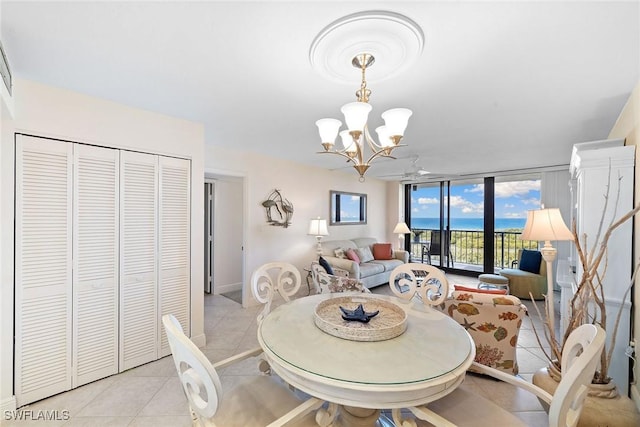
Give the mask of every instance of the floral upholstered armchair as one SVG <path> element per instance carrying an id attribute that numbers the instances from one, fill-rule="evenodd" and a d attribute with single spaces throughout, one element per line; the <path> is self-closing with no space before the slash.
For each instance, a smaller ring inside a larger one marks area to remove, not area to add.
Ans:
<path id="1" fill-rule="evenodd" d="M 503 291 L 487 291 L 457 287 L 451 296 L 439 307 L 447 314 L 464 327 L 472 337 L 476 346 L 475 362 L 515 375 L 519 372 L 516 357 L 516 350 L 519 331 L 527 311 L 525 307 L 518 298 L 510 295 L 505 295 Z"/>
<path id="2" fill-rule="evenodd" d="M 359 280 L 347 277 L 328 274 L 324 267 L 317 262 L 311 262 L 311 273 L 313 282 L 317 293 L 358 292 L 370 292 Z"/>

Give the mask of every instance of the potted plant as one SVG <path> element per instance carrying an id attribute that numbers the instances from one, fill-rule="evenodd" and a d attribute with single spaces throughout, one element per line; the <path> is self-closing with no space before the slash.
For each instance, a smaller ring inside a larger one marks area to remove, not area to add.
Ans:
<path id="1" fill-rule="evenodd" d="M 549 366 L 535 373 L 532 382 L 553 394 L 561 375 L 560 361 L 564 343 L 571 332 L 579 326 L 586 323 L 598 324 L 605 330 L 609 338 L 601 356 L 599 367 L 594 376 L 585 408 L 578 426 L 597 425 L 635 426 L 640 425 L 640 417 L 632 401 L 626 396 L 619 396 L 616 386 L 608 374 L 617 336 L 617 332 L 622 312 L 622 306 L 615 315 L 614 328 L 607 328 L 607 311 L 605 303 L 605 290 L 603 283 L 606 272 L 609 239 L 614 231 L 640 211 L 640 205 L 618 218 L 612 220 L 603 234 L 605 214 L 607 210 L 609 192 L 607 187 L 603 212 L 593 243 L 588 242 L 588 235 L 578 236 L 575 221 L 572 225 L 573 239 L 582 271 L 576 283 L 576 290 L 570 302 L 568 323 L 562 337 L 558 337 L 548 318 L 542 316 L 534 301 L 534 306 L 538 315 L 543 321 L 543 335 L 548 343 L 549 351 L 545 348 L 539 333 L 534 324 L 533 329 L 542 351 L 549 360 Z M 640 268 L 640 262 L 635 265 L 630 281 L 626 286 L 623 300 L 627 298 Z M 613 411 L 603 411 L 601 405 L 611 405 L 601 401 L 594 400 L 594 398 L 607 398 L 621 406 Z M 613 412 L 625 418 L 620 421 L 608 419 Z M 599 415 L 608 418 L 602 423 L 597 419 Z"/>

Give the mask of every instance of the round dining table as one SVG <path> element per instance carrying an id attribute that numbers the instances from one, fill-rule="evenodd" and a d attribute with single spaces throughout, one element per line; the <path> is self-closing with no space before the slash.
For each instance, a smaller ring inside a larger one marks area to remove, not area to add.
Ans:
<path id="1" fill-rule="evenodd" d="M 258 328 L 258 340 L 273 371 L 295 388 L 315 397 L 341 406 L 347 418 L 354 417 L 359 419 L 354 425 L 367 425 L 364 419 L 371 419 L 374 426 L 381 409 L 406 408 L 425 404 L 451 393 L 462 381 L 475 356 L 475 347 L 470 336 L 463 327 L 440 311 L 415 299 L 407 301 L 393 296 L 370 294 L 352 294 L 338 293 L 315 295 L 293 300 L 276 308 L 265 317 Z M 344 297 L 346 294 L 361 299 L 365 307 L 368 298 L 379 298 L 401 307 L 406 313 L 406 330 L 395 338 L 370 342 L 339 338 L 320 329 L 314 320 L 316 306 L 326 299 Z M 343 417 L 342 425 L 350 425 Z"/>

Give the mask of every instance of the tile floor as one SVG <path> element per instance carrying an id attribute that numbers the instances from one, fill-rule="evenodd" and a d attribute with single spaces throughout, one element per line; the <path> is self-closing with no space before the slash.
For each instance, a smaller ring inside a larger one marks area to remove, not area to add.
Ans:
<path id="1" fill-rule="evenodd" d="M 31 404 L 20 409 L 35 414 L 39 411 L 67 411 L 71 419 L 55 421 L 8 421 L 3 413 L 0 423 L 3 427 L 18 426 L 29 426 L 144 427 L 186 427 L 191 425 L 185 398 L 178 380 L 172 360 L 170 356 L 125 372 Z M 222 296 L 206 295 L 205 300 L 205 328 L 207 344 L 203 351 L 211 361 L 217 361 L 247 349 L 257 346 L 257 335 L 256 317 L 261 307 L 245 309 L 235 302 Z M 466 384 L 515 414 L 531 426 L 548 426 L 547 417 L 536 398 L 530 394 L 504 383 L 468 374 Z M 529 321 L 524 321 L 521 331 L 517 350 L 520 375 L 528 381 L 535 371 L 547 363 L 536 341 Z M 254 360 L 248 360 L 224 369 L 219 372 L 224 387 L 230 386 L 244 376 L 259 374 Z M 474 285 L 478 282 L 474 278 L 448 275 L 452 283 Z M 385 292 L 382 288 L 374 292 Z M 304 285 L 301 290 L 307 293 Z"/>

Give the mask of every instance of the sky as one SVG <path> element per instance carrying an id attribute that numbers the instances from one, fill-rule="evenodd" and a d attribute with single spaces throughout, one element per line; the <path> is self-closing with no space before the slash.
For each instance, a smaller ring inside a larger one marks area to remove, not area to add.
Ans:
<path id="1" fill-rule="evenodd" d="M 495 184 L 495 218 L 526 218 L 526 211 L 540 208 L 540 180 L 519 180 L 521 181 L 501 182 Z M 484 191 L 484 184 L 474 184 L 456 185 L 452 182 L 451 191 L 451 218 L 482 218 L 484 209 L 483 205 Z M 440 201 L 439 184 L 433 187 L 422 187 L 412 192 L 412 217 L 419 218 L 433 218 L 439 216 L 439 207 Z"/>

